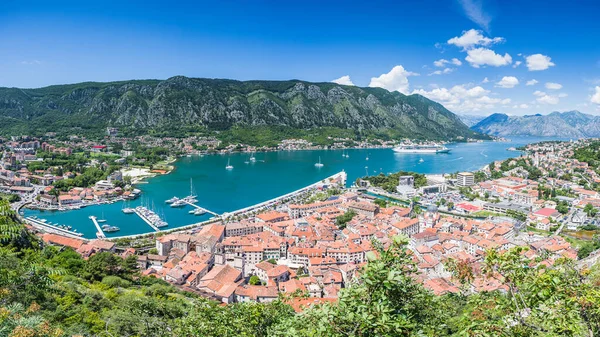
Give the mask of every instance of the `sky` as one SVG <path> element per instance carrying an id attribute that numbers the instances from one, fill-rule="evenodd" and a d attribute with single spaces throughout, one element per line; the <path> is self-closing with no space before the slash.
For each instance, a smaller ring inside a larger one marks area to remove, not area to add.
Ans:
<path id="1" fill-rule="evenodd" d="M 296 79 L 318 82 L 335 82 L 348 85 L 380 87 L 408 94 L 420 94 L 438 102 L 457 114 L 482 115 L 501 113 L 520 115 L 574 110 L 600 115 L 600 1 L 513 0 L 509 1 L 492 0 L 318 1 L 152 1 L 39 1 L 1 0 L 0 5 L 0 86 L 26 88 L 89 81 L 108 81 L 138 79 L 165 79 L 178 75 L 212 78 L 279 80 Z"/>

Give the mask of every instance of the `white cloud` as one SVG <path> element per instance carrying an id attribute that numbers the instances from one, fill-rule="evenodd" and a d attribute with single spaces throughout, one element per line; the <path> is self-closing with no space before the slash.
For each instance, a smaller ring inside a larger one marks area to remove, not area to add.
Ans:
<path id="1" fill-rule="evenodd" d="M 445 67 L 446 65 L 451 63 L 452 64 L 457 66 L 461 66 L 462 64 L 462 63 L 459 59 L 455 58 L 452 58 L 450 61 L 445 59 L 441 59 L 433 62 L 434 66 L 439 67 Z"/>
<path id="2" fill-rule="evenodd" d="M 25 60 L 20 62 L 23 65 L 40 65 L 42 62 L 38 60 Z"/>
<path id="3" fill-rule="evenodd" d="M 445 59 L 441 59 L 433 62 L 434 66 L 439 67 L 444 67 L 445 65 L 445 64 L 449 63 L 449 61 Z"/>
<path id="4" fill-rule="evenodd" d="M 483 96 L 476 99 L 477 102 L 487 104 L 498 104 L 496 103 L 505 104 L 510 104 L 511 100 L 512 99 L 506 98 L 508 99 L 492 98 L 488 97 L 490 96 Z"/>
<path id="5" fill-rule="evenodd" d="M 507 65 L 512 63 L 512 58 L 507 52 L 504 56 L 497 54 L 492 50 L 485 48 L 477 48 L 468 50 L 466 59 L 473 67 L 478 68 L 482 66 L 488 65 L 498 67 Z"/>
<path id="6" fill-rule="evenodd" d="M 522 65 L 522 61 L 516 61 L 513 66 L 513 68 L 517 68 L 521 63 Z"/>
<path id="7" fill-rule="evenodd" d="M 547 93 L 538 90 L 533 93 L 534 95 L 538 97 L 536 100 L 537 102 L 545 104 L 549 104 L 554 105 L 558 104 L 560 100 L 559 97 L 546 94 Z"/>
<path id="8" fill-rule="evenodd" d="M 592 95 L 591 99 L 590 99 L 592 103 L 599 104 L 600 106 L 600 86 L 596 86 L 595 89 L 595 94 Z"/>
<path id="9" fill-rule="evenodd" d="M 547 82 L 545 85 L 546 88 L 550 90 L 558 90 L 562 88 L 563 86 L 560 84 L 559 83 Z"/>
<path id="10" fill-rule="evenodd" d="M 482 82 L 484 84 L 489 82 L 489 81 L 488 77 L 485 77 Z"/>
<path id="11" fill-rule="evenodd" d="M 439 102 L 452 111 L 461 112 L 474 112 L 487 110 L 488 111 L 492 110 L 497 104 L 505 105 L 511 103 L 511 99 L 507 98 L 503 99 L 487 96 L 491 92 L 485 89 L 480 86 L 470 87 L 467 85 L 456 85 L 449 89 L 447 88 L 436 88 L 429 91 L 419 89 L 412 92 L 414 94 L 419 94 L 435 101 Z"/>
<path id="12" fill-rule="evenodd" d="M 526 84 L 528 86 L 532 86 L 538 83 L 538 81 L 534 79 L 527 81 Z"/>
<path id="13" fill-rule="evenodd" d="M 535 55 L 530 55 L 526 57 L 526 64 L 529 71 L 538 71 L 545 70 L 552 66 L 556 66 L 555 65 L 552 61 L 551 63 L 551 58 L 545 55 L 539 54 L 533 54 Z"/>
<path id="14" fill-rule="evenodd" d="M 568 94 L 566 93 L 559 93 L 558 96 L 560 98 L 568 97 Z"/>
<path id="15" fill-rule="evenodd" d="M 463 34 L 459 37 L 454 37 L 448 40 L 447 43 L 463 48 L 463 51 L 479 45 L 483 46 L 487 46 L 493 44 L 503 42 L 504 40 L 502 37 L 490 38 L 483 36 L 482 32 L 478 30 L 472 29 L 467 31 L 463 31 Z"/>
<path id="16" fill-rule="evenodd" d="M 512 76 L 504 76 L 497 84 L 496 86 L 498 87 L 505 88 L 513 88 L 517 85 L 519 84 L 519 80 L 516 77 Z"/>
<path id="17" fill-rule="evenodd" d="M 484 11 L 483 7 L 482 0 L 458 0 L 462 7 L 464 11 L 466 16 L 472 21 L 487 31 L 489 30 L 489 25 L 491 21 L 491 16 Z"/>
<path id="18" fill-rule="evenodd" d="M 352 81 L 349 75 L 345 75 L 337 79 L 331 81 L 331 82 L 342 85 L 346 85 L 353 86 L 355 85 Z"/>
<path id="19" fill-rule="evenodd" d="M 513 108 L 528 109 L 529 107 L 528 105 L 523 103 L 523 104 L 518 105 L 514 105 Z"/>
<path id="20" fill-rule="evenodd" d="M 427 75 L 429 76 L 433 75 L 437 75 L 448 74 L 454 71 L 456 69 L 454 68 L 446 68 L 442 70 L 437 70 Z"/>
<path id="21" fill-rule="evenodd" d="M 369 87 L 380 87 L 386 89 L 390 91 L 398 91 L 402 93 L 407 94 L 409 89 L 409 85 L 408 76 L 417 76 L 420 74 L 404 70 L 403 65 L 397 65 L 388 72 L 383 74 L 378 77 L 373 77 L 370 82 Z"/>

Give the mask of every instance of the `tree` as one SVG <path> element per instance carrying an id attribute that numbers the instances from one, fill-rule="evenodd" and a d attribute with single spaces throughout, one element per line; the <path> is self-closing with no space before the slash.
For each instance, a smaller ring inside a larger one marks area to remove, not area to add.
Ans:
<path id="1" fill-rule="evenodd" d="M 380 198 L 376 199 L 375 199 L 374 203 L 380 207 L 383 208 L 387 207 L 387 201 L 383 199 L 378 199 Z"/>
<path id="2" fill-rule="evenodd" d="M 592 217 L 596 215 L 597 211 L 594 206 L 590 203 L 589 203 L 584 206 L 584 211 L 588 216 Z"/>
<path id="3" fill-rule="evenodd" d="M 488 250 L 481 270 L 485 280 L 493 280 L 502 284 L 507 292 L 485 292 L 468 296 L 464 313 L 459 319 L 457 326 L 460 330 L 459 335 L 472 336 L 594 336 L 600 333 L 600 294 L 594 284 L 585 278 L 586 272 L 582 273 L 576 267 L 572 260 L 561 258 L 552 265 L 534 264 L 524 253 L 527 248 L 515 247 L 504 253 L 498 253 L 495 249 Z M 474 278 L 473 270 L 468 268 L 456 268 L 461 264 L 450 260 L 448 265 L 453 274 L 467 289 L 471 287 Z"/>
<path id="4" fill-rule="evenodd" d="M 101 280 L 103 277 L 111 275 L 116 275 L 121 265 L 121 259 L 113 254 L 109 252 L 102 252 L 93 255 L 88 259 L 85 270 L 91 280 Z"/>
<path id="5" fill-rule="evenodd" d="M 252 275 L 249 280 L 248 283 L 251 285 L 261 285 L 262 282 L 261 281 L 259 277 L 255 275 Z"/>
<path id="6" fill-rule="evenodd" d="M 337 217 L 336 218 L 336 223 L 338 226 L 338 227 L 342 229 L 346 227 L 346 223 L 352 220 L 357 214 L 355 211 L 351 210 L 350 210 L 341 215 Z"/>
<path id="7" fill-rule="evenodd" d="M 368 254 L 369 263 L 363 269 L 356 283 L 340 291 L 338 302 L 333 304 L 327 303 L 320 306 L 313 306 L 291 320 L 287 320 L 273 328 L 272 335 L 277 336 L 408 336 L 424 335 L 436 336 L 443 335 L 448 326 L 443 321 L 456 310 L 444 305 L 443 298 L 434 296 L 415 281 L 417 270 L 412 254 L 406 247 L 407 239 L 403 237 L 395 237 L 387 251 L 377 242 L 373 243 L 377 252 Z M 455 302 L 454 307 L 458 307 Z"/>

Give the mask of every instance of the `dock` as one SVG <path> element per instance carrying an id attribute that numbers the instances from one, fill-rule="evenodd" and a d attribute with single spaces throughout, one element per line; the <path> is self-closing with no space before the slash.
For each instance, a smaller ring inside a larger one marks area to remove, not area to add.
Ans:
<path id="1" fill-rule="evenodd" d="M 90 216 L 90 218 L 97 229 L 97 237 L 101 239 L 107 238 L 101 227 L 97 221 L 97 217 L 94 216 Z"/>
<path id="2" fill-rule="evenodd" d="M 157 232 L 161 230 L 137 209 L 134 209 L 134 213 L 137 215 L 145 222 L 154 230 Z"/>
<path id="3" fill-rule="evenodd" d="M 220 215 L 207 209 L 201 207 L 188 201 L 184 199 L 181 199 L 179 200 L 197 209 L 200 209 L 214 216 L 220 216 Z"/>
<path id="4" fill-rule="evenodd" d="M 57 227 L 46 223 L 41 221 L 41 220 L 30 217 L 26 217 L 28 218 L 24 218 L 24 221 L 32 226 L 40 228 L 47 232 L 54 233 L 69 237 L 74 238 L 82 239 L 83 234 L 81 233 L 75 232 Z"/>

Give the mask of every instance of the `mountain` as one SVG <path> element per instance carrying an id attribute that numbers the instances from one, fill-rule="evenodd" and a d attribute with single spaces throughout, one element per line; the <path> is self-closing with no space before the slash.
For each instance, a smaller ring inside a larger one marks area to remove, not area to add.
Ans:
<path id="1" fill-rule="evenodd" d="M 212 130 L 226 130 L 235 126 L 250 127 L 272 126 L 305 129 L 328 127 L 353 130 L 357 132 L 384 132 L 395 137 L 407 137 L 437 139 L 451 139 L 457 137 L 486 137 L 472 131 L 455 115 L 439 104 L 419 95 L 405 95 L 379 88 L 364 88 L 327 83 L 312 83 L 298 80 L 282 81 L 241 81 L 218 79 L 191 78 L 177 76 L 164 80 L 138 80 L 103 83 L 90 82 L 67 85 L 58 85 L 35 89 L 0 88 L 0 132 L 7 134 L 22 133 L 40 133 L 49 131 L 70 132 L 78 131 L 99 132 L 110 126 L 140 134 L 159 130 L 170 131 L 196 127 Z"/>
<path id="2" fill-rule="evenodd" d="M 499 136 L 533 136 L 566 137 L 578 138 L 585 137 L 600 137 L 600 117 L 582 113 L 578 111 L 570 111 L 566 112 L 553 112 L 547 115 L 511 116 L 503 114 L 493 114 L 471 127 L 472 130 L 490 135 Z"/>
<path id="3" fill-rule="evenodd" d="M 487 116 L 477 115 L 457 115 L 462 122 L 466 125 L 470 127 L 478 123 L 482 120 L 486 118 L 487 118 Z"/>

